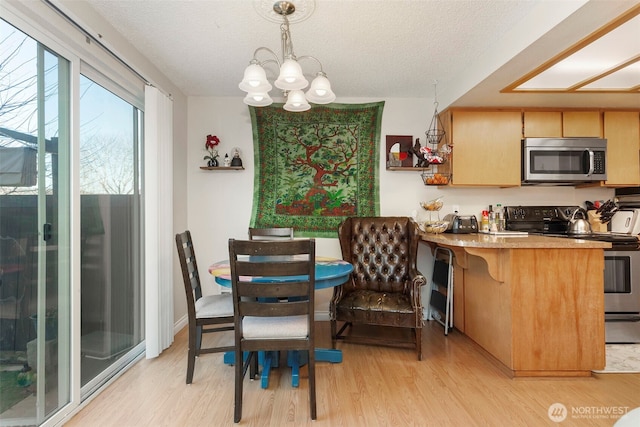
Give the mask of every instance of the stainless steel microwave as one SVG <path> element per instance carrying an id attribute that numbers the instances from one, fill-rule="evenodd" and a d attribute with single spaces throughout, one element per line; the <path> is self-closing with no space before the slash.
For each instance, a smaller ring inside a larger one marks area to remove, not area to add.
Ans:
<path id="1" fill-rule="evenodd" d="M 607 179 L 607 140 L 600 138 L 524 138 L 522 142 L 522 184 L 571 184 L 594 181 L 603 181 Z"/>

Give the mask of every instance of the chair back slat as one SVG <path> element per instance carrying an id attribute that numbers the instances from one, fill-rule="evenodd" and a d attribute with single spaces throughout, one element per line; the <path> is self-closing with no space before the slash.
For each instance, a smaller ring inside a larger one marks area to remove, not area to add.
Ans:
<path id="1" fill-rule="evenodd" d="M 249 228 L 249 240 L 289 240 L 293 239 L 294 235 L 294 230 L 290 227 L 274 227 L 270 228 Z"/>
<path id="2" fill-rule="evenodd" d="M 272 257 L 264 257 L 265 259 L 260 261 L 252 260 L 238 260 L 236 264 L 236 268 L 239 275 L 244 276 L 265 276 L 269 277 L 280 276 L 286 276 L 303 275 L 308 272 L 308 260 L 302 261 L 291 261 L 284 259 L 280 259 Z"/>
<path id="3" fill-rule="evenodd" d="M 242 301 L 239 305 L 239 315 L 244 316 L 269 317 L 298 316 L 299 315 L 305 315 L 309 313 L 309 305 L 307 301 L 302 301 L 288 302 L 284 303 L 280 301 L 274 302 L 268 302 L 252 300 L 253 301 Z"/>
<path id="4" fill-rule="evenodd" d="M 238 291 L 241 295 L 253 298 L 263 297 L 264 298 L 278 298 L 299 297 L 307 295 L 310 290 L 309 282 L 273 283 L 264 284 L 266 283 L 244 282 L 239 280 L 237 285 L 238 287 Z"/>

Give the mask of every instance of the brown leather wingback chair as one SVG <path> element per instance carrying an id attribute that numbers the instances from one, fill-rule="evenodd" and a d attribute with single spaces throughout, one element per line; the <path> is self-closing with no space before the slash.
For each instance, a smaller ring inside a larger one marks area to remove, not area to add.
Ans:
<path id="1" fill-rule="evenodd" d="M 426 279 L 417 269 L 417 252 L 419 240 L 418 226 L 414 220 L 408 217 L 352 217 L 346 219 L 339 227 L 339 237 L 343 259 L 353 264 L 354 268 L 349 280 L 344 284 L 335 288 L 330 304 L 330 316 L 333 349 L 336 345 L 336 341 L 342 339 L 347 342 L 416 348 L 418 360 L 422 360 L 421 332 L 423 321 L 423 309 L 421 301 L 421 287 L 426 283 Z M 411 340 L 357 336 L 355 334 L 343 335 L 345 330 L 355 324 L 363 324 L 412 329 Z M 339 331 L 337 331 L 337 322 L 344 322 Z"/>

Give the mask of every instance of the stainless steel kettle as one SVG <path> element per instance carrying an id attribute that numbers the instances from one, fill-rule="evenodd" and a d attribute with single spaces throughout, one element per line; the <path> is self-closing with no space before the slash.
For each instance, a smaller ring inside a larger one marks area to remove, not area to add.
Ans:
<path id="1" fill-rule="evenodd" d="M 585 212 L 581 209 L 576 209 L 573 213 L 571 217 L 569 226 L 569 230 L 568 230 L 570 234 L 591 234 L 592 232 L 591 224 L 589 222 L 586 218 Z M 576 218 L 576 215 L 579 211 L 582 217 L 583 218 Z"/>

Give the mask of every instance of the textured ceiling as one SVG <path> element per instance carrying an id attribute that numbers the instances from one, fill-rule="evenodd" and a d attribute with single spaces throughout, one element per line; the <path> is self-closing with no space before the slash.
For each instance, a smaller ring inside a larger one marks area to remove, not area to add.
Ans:
<path id="1" fill-rule="evenodd" d="M 444 105 L 512 105 L 610 107 L 640 107 L 640 95 L 617 94 L 592 96 L 583 95 L 499 94 L 500 90 L 556 54 L 584 37 L 639 2 L 627 0 L 374 0 L 316 0 L 314 13 L 302 22 L 290 25 L 296 56 L 312 55 L 321 61 L 340 103 L 355 98 L 434 98 L 434 80 L 438 80 L 437 99 Z M 260 16 L 251 0 L 84 0 L 89 4 L 188 96 L 245 96 L 237 86 L 256 47 L 265 46 L 281 54 L 279 25 Z M 314 63 L 302 63 L 306 74 L 317 71 Z M 103 40 L 108 46 L 109 40 L 106 35 Z"/>

